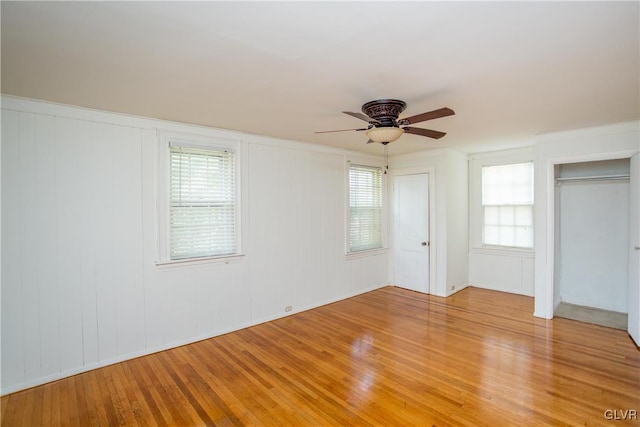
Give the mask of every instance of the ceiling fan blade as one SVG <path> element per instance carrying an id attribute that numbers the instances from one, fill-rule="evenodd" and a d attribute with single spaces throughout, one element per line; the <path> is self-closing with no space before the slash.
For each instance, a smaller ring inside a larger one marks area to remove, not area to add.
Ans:
<path id="1" fill-rule="evenodd" d="M 314 132 L 315 134 L 328 133 L 338 132 L 353 131 L 365 131 L 369 129 L 370 128 L 360 128 L 356 129 L 348 129 L 338 130 L 320 131 Z"/>
<path id="2" fill-rule="evenodd" d="M 456 113 L 448 108 L 444 107 L 439 109 L 424 113 L 416 115 L 401 119 L 397 122 L 401 125 L 407 125 L 425 121 L 453 115 Z"/>
<path id="3" fill-rule="evenodd" d="M 353 112 L 343 111 L 343 113 L 359 119 L 370 123 L 381 123 L 377 120 L 369 117 L 361 113 L 357 113 Z"/>
<path id="4" fill-rule="evenodd" d="M 418 128 L 412 127 L 404 127 L 403 129 L 405 133 L 414 134 L 431 138 L 436 139 L 442 138 L 446 133 L 438 131 L 427 129 Z"/>

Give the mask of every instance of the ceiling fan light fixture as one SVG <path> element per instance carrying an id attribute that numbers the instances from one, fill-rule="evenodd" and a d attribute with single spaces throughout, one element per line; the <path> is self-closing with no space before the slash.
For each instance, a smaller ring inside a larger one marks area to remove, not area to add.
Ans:
<path id="1" fill-rule="evenodd" d="M 389 143 L 394 141 L 404 134 L 404 130 L 398 127 L 375 127 L 365 132 L 368 138 L 375 142 L 382 143 Z"/>

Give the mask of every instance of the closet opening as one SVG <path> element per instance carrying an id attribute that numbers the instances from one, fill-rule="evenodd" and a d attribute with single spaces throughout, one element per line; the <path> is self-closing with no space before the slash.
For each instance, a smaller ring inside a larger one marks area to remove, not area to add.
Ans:
<path id="1" fill-rule="evenodd" d="M 554 312 L 554 316 L 567 318 L 626 330 L 628 325 L 629 241 L 630 159 L 621 159 L 559 164 L 555 166 L 555 227 Z"/>

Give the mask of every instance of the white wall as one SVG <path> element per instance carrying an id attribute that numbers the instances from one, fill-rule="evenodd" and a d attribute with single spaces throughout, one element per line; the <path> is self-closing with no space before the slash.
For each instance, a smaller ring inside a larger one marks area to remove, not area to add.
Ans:
<path id="1" fill-rule="evenodd" d="M 556 261 L 556 248 L 554 247 L 556 228 L 555 216 L 556 212 L 556 194 L 554 190 L 555 168 L 557 164 L 624 158 L 629 158 L 640 150 L 640 122 L 625 123 L 537 136 L 536 142 L 535 185 L 535 307 L 535 317 L 552 318 L 557 300 L 554 296 L 554 265 Z M 640 213 L 635 213 L 636 218 Z"/>
<path id="2" fill-rule="evenodd" d="M 447 296 L 462 289 L 467 286 L 468 247 L 467 160 L 466 154 L 446 149 L 448 150 L 432 150 L 391 157 L 389 162 L 393 173 L 401 173 L 408 172 L 415 173 L 430 172 L 430 189 L 435 190 L 435 196 L 431 198 L 431 222 L 434 229 L 430 229 L 431 249 L 431 260 L 430 266 L 432 270 L 430 287 L 433 294 L 441 296 Z"/>
<path id="3" fill-rule="evenodd" d="M 627 308 L 629 229 L 629 181 L 588 181 L 564 182 L 558 187 L 559 195 L 559 231 L 556 235 L 559 245 L 559 253 L 556 278 L 556 298 L 563 302 L 625 313 Z"/>
<path id="4" fill-rule="evenodd" d="M 469 154 L 469 202 L 470 206 L 469 229 L 469 283 L 476 287 L 532 296 L 534 292 L 534 250 L 491 247 L 483 245 L 482 240 L 483 217 L 482 206 L 482 167 L 486 166 L 533 161 L 535 157 L 534 147 L 523 148 L 482 153 Z"/>
<path id="5" fill-rule="evenodd" d="M 123 360 L 205 338 L 285 315 L 285 306 L 293 306 L 292 313 L 387 285 L 387 251 L 347 259 L 345 255 L 345 168 L 350 152 L 224 131 L 2 97 L 2 282 L 1 345 L 3 394 Z M 243 141 L 243 244 L 245 256 L 227 263 L 207 263 L 185 266 L 155 266 L 159 256 L 157 199 L 158 195 L 158 129 Z M 381 163 L 381 158 L 368 157 L 368 162 Z"/>
<path id="6" fill-rule="evenodd" d="M 447 149 L 445 164 L 446 191 L 447 245 L 447 296 L 462 289 L 468 285 L 468 255 L 469 245 L 468 222 L 469 217 L 468 202 L 468 154 Z"/>

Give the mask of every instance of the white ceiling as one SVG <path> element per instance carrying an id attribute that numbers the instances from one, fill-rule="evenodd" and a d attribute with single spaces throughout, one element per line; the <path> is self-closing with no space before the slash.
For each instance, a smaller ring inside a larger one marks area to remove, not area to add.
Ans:
<path id="1" fill-rule="evenodd" d="M 362 104 L 373 99 L 394 98 L 408 102 L 404 117 L 447 106 L 455 110 L 456 115 L 414 125 L 448 132 L 438 141 L 408 134 L 389 146 L 390 155 L 444 146 L 470 152 L 528 145 L 536 134 L 640 119 L 640 2 L 628 2 L 220 2 L 1 2 L 2 93 L 142 116 L 185 122 L 363 151 L 382 153 L 381 144 L 365 144 L 367 138 L 361 131 L 315 135 L 313 131 L 361 127 L 367 124 L 340 111 L 359 111 Z"/>

